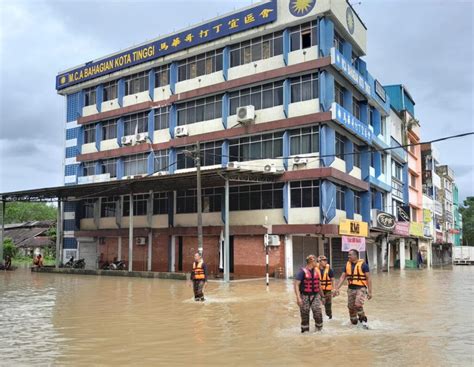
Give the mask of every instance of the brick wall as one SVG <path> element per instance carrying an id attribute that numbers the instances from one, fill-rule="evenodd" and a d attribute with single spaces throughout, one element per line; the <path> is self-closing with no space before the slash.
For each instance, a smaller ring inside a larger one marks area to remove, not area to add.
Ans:
<path id="1" fill-rule="evenodd" d="M 236 275 L 265 276 L 265 255 L 264 240 L 262 235 L 256 236 L 234 236 L 234 271 Z M 273 275 L 275 268 L 284 266 L 284 248 L 282 245 L 279 247 L 270 248 L 269 256 L 270 274 Z M 284 239 L 280 236 L 281 241 Z"/>
<path id="2" fill-rule="evenodd" d="M 212 277 L 218 273 L 219 257 L 219 236 L 203 236 L 203 256 L 204 260 L 207 265 L 209 274 Z M 183 271 L 188 272 L 192 271 L 192 264 L 194 259 L 194 255 L 198 250 L 198 242 L 197 237 L 191 236 L 185 236 L 183 239 Z M 177 237 L 176 242 L 176 265 L 178 261 L 178 250 L 179 242 Z"/>
<path id="3" fill-rule="evenodd" d="M 168 264 L 169 250 L 169 235 L 163 235 L 153 234 L 152 258 L 152 271 L 165 272 L 169 270 Z"/>

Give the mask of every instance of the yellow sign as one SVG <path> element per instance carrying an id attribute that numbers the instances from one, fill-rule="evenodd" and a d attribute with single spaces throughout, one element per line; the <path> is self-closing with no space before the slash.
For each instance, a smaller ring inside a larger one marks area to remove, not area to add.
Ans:
<path id="1" fill-rule="evenodd" d="M 410 222 L 410 224 L 409 231 L 410 235 L 418 237 L 423 237 L 423 223 L 414 222 Z"/>
<path id="2" fill-rule="evenodd" d="M 423 216 L 424 220 L 423 218 L 424 223 L 431 223 L 432 219 L 432 215 L 431 211 L 427 209 L 423 209 Z"/>
<path id="3" fill-rule="evenodd" d="M 363 237 L 367 237 L 368 235 L 368 223 L 359 221 L 349 220 L 341 220 L 339 226 L 339 234 L 344 235 L 356 236 Z"/>

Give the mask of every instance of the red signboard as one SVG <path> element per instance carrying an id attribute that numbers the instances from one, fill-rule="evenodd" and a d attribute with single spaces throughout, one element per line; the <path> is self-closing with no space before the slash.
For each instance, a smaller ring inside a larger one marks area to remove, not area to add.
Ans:
<path id="1" fill-rule="evenodd" d="M 405 236 L 409 236 L 409 232 L 410 222 L 396 222 L 395 229 L 394 227 L 393 233 L 398 235 Z"/>

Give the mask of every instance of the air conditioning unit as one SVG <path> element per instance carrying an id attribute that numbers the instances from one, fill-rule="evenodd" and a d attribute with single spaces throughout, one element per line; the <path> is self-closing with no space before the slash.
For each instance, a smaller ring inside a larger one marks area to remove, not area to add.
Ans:
<path id="1" fill-rule="evenodd" d="M 264 237 L 264 242 L 265 246 L 280 246 L 280 237 L 279 235 L 275 235 L 265 234 Z"/>
<path id="2" fill-rule="evenodd" d="M 276 173 L 277 171 L 275 164 L 268 164 L 264 166 L 264 172 L 272 173 Z"/>
<path id="3" fill-rule="evenodd" d="M 227 164 L 227 168 L 240 168 L 240 162 L 230 162 L 228 163 Z"/>
<path id="4" fill-rule="evenodd" d="M 187 136 L 189 135 L 187 126 L 178 126 L 174 128 L 175 137 L 180 137 Z"/>
<path id="5" fill-rule="evenodd" d="M 146 237 L 137 237 L 136 240 L 136 245 L 146 245 Z"/>
<path id="6" fill-rule="evenodd" d="M 147 142 L 146 141 L 148 137 L 148 133 L 138 133 L 137 135 L 136 133 L 135 139 L 137 143 L 143 142 Z"/>
<path id="7" fill-rule="evenodd" d="M 308 163 L 308 159 L 304 157 L 302 157 L 296 156 L 292 158 L 292 164 L 295 165 L 306 165 Z"/>
<path id="8" fill-rule="evenodd" d="M 123 136 L 121 139 L 122 146 L 123 145 L 131 145 L 133 142 L 133 137 L 131 136 Z"/>
<path id="9" fill-rule="evenodd" d="M 255 121 L 255 108 L 252 104 L 248 106 L 238 107 L 236 112 L 237 114 L 237 121 L 242 124 L 249 124 Z"/>

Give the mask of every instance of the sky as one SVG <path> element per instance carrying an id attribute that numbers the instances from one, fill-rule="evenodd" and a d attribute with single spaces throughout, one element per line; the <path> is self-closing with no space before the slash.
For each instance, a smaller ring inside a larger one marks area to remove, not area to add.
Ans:
<path id="1" fill-rule="evenodd" d="M 65 99 L 55 92 L 55 77 L 60 71 L 132 46 L 251 4 L 251 0 L 226 1 L 222 0 L 203 1 L 199 0 L 112 1 L 58 0 L 0 0 L 0 192 L 5 192 L 63 185 Z M 350 0 L 368 29 L 368 50 L 366 58 L 369 71 L 384 84 L 404 84 L 416 101 L 415 114 L 421 125 L 421 140 L 426 141 L 449 135 L 474 131 L 473 48 L 474 1 L 418 0 L 400 1 L 378 0 Z M 448 164 L 455 172 L 461 200 L 468 196 L 474 196 L 474 136 L 437 143 L 441 164 Z"/>

